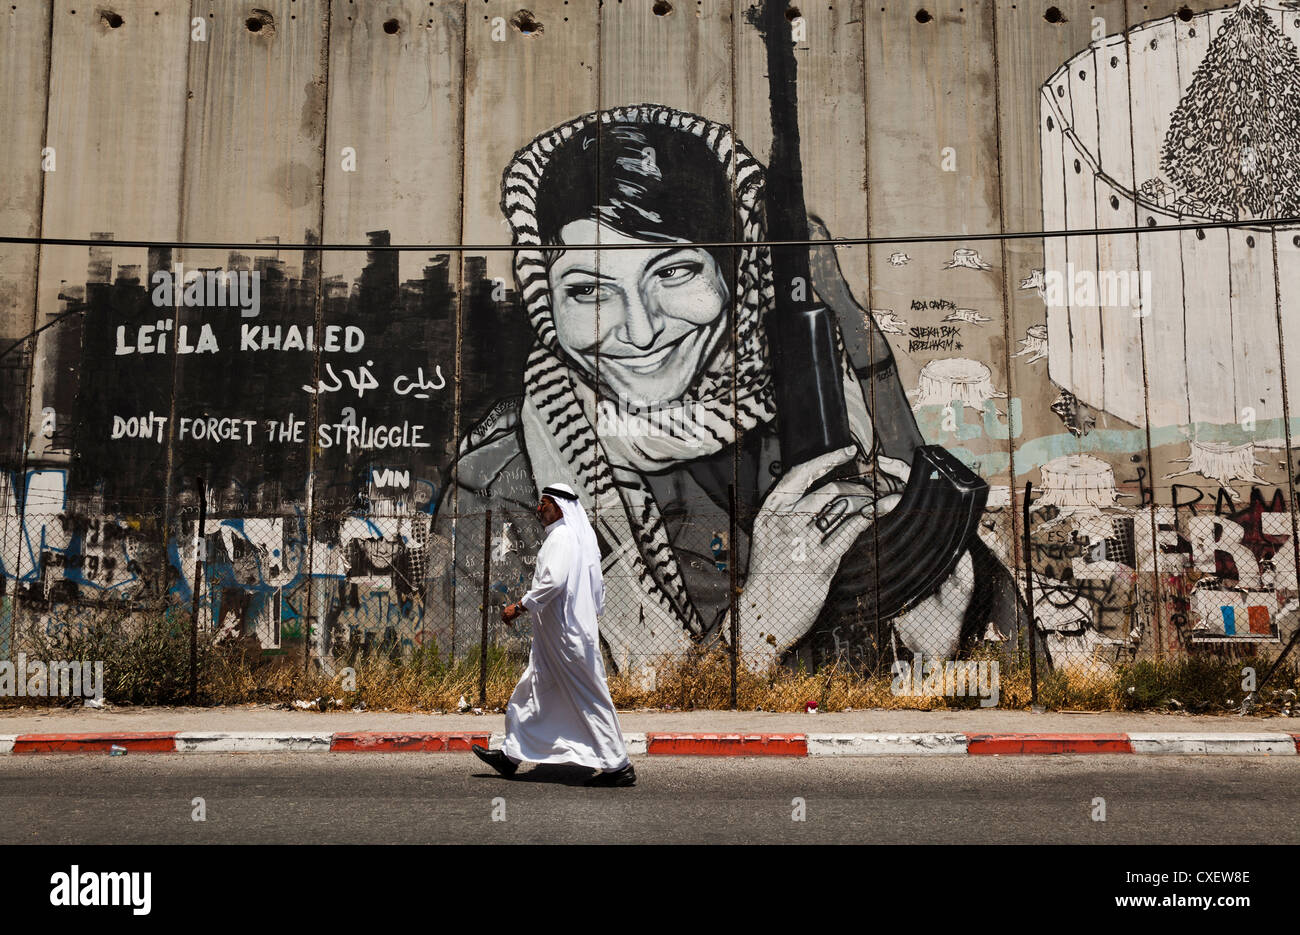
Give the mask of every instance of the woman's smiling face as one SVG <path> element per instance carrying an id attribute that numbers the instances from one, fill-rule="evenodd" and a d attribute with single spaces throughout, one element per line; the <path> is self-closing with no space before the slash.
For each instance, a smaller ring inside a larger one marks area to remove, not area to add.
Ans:
<path id="1" fill-rule="evenodd" d="M 566 351 L 615 393 L 636 405 L 672 402 L 681 399 L 717 349 L 726 330 L 728 290 L 721 270 L 711 254 L 702 248 L 630 237 L 591 220 L 575 220 L 561 228 L 560 241 L 571 244 L 644 244 L 646 248 L 597 251 L 593 249 L 564 250 L 550 267 L 549 278 L 558 341 Z"/>

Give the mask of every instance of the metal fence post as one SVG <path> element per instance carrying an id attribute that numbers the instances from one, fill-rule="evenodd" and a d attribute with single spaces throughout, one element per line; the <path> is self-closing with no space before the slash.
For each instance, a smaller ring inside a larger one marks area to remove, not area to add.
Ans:
<path id="1" fill-rule="evenodd" d="M 739 606 L 737 586 L 737 501 L 735 484 L 728 484 L 729 529 L 728 554 L 731 657 L 730 662 L 729 708 L 737 709 L 738 683 L 739 632 Z"/>
<path id="2" fill-rule="evenodd" d="M 486 511 L 483 553 L 483 560 L 481 622 L 479 694 L 479 708 L 486 708 L 487 661 L 486 656 L 488 643 L 489 591 L 490 563 L 491 555 L 492 512 L 490 508 Z"/>
<path id="3" fill-rule="evenodd" d="M 199 515 L 195 533 L 195 561 L 192 594 L 190 646 L 190 704 L 197 704 L 198 691 L 197 674 L 197 650 L 199 599 L 206 549 L 205 529 L 206 517 L 206 486 L 204 477 L 200 477 L 196 479 L 199 502 Z"/>
<path id="4" fill-rule="evenodd" d="M 1031 693 L 1031 706 L 1035 708 L 1038 704 L 1038 688 L 1036 642 L 1036 618 L 1034 613 L 1032 577 L 1032 555 L 1030 533 L 1030 513 L 1032 482 L 1026 482 L 1023 507 L 1024 546 L 1026 577 L 1026 597 L 1029 620 L 1029 637 Z"/>

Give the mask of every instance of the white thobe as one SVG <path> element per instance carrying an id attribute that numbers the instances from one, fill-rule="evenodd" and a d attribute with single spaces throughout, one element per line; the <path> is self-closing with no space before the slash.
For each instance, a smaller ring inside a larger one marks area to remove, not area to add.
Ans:
<path id="1" fill-rule="evenodd" d="M 501 750 L 510 758 L 538 763 L 573 763 L 607 771 L 620 769 L 630 763 L 608 687 L 599 640 L 596 605 L 590 582 L 578 561 L 579 547 L 574 531 L 561 520 L 546 526 L 546 538 L 538 554 L 532 586 L 520 602 L 532 614 L 532 641 L 528 666 L 513 692 L 506 711 L 506 737 Z"/>

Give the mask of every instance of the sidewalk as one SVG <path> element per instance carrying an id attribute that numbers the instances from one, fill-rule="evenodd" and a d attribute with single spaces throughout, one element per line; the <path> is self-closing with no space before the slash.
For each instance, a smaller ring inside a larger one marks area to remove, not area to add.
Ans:
<path id="1" fill-rule="evenodd" d="M 1031 712 L 973 708 L 965 711 L 873 710 L 816 714 L 711 710 L 679 711 L 619 711 L 620 724 L 625 732 L 754 732 L 758 733 L 921 732 L 1125 732 L 1129 731 L 1300 732 L 1300 717 L 1279 718 L 1107 712 L 1097 713 Z M 454 714 L 278 710 L 264 704 L 213 708 L 183 707 L 116 707 L 105 710 L 82 708 L 0 708 L 0 734 L 120 731 L 446 731 L 501 732 L 504 728 L 504 714 Z"/>
<path id="2" fill-rule="evenodd" d="M 816 714 L 720 711 L 624 711 L 618 716 L 632 755 L 940 755 L 1085 753 L 1240 754 L 1296 756 L 1300 750 L 1300 719 L 1125 713 L 1043 713 L 979 709 L 964 711 L 912 711 L 878 710 Z M 226 708 L 0 709 L 0 753 L 108 753 L 114 745 L 132 752 L 468 752 L 470 744 L 500 745 L 505 715 L 287 711 L 252 705 Z"/>

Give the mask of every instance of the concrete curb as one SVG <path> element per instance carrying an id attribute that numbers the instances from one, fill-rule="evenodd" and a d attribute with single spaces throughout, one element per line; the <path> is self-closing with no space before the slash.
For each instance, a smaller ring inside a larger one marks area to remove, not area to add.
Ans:
<path id="1" fill-rule="evenodd" d="M 178 732 L 124 732 L 118 733 L 21 734 L 14 736 L 10 754 L 91 753 L 110 753 L 114 746 L 136 753 L 169 753 L 178 751 Z"/>
<path id="2" fill-rule="evenodd" d="M 968 734 L 967 753 L 973 755 L 1091 754 L 1135 753 L 1127 734 L 1117 733 L 1085 734 L 1013 733 L 980 733 Z M 1296 752 L 1293 744 L 1292 754 Z"/>
<path id="3" fill-rule="evenodd" d="M 1300 756 L 1300 733 L 1101 733 L 1095 734 L 954 732 L 805 734 L 801 733 L 651 732 L 623 735 L 630 755 L 715 756 L 884 756 L 1122 754 Z M 0 755 L 105 754 L 117 747 L 131 753 L 270 753 L 274 752 L 397 753 L 469 752 L 474 743 L 499 748 L 505 735 L 483 731 L 211 732 L 177 731 L 0 735 Z"/>
<path id="4" fill-rule="evenodd" d="M 248 753 L 298 752 L 330 752 L 334 734 L 330 732 L 263 732 L 253 731 L 231 732 L 196 732 L 188 731 L 175 734 L 175 752 Z"/>
<path id="5" fill-rule="evenodd" d="M 649 732 L 645 735 L 647 755 L 768 756 L 809 756 L 806 734 L 743 733 L 683 733 Z"/>
<path id="6" fill-rule="evenodd" d="M 856 734 L 808 734 L 808 755 L 816 756 L 967 755 L 968 737 L 965 733 L 916 733 L 906 734 L 860 733 Z"/>
<path id="7" fill-rule="evenodd" d="M 1147 754 L 1248 754 L 1295 755 L 1300 749 L 1300 734 L 1256 733 L 1227 734 L 1223 735 L 1182 733 L 1135 733 L 1128 734 L 1134 753 Z"/>

